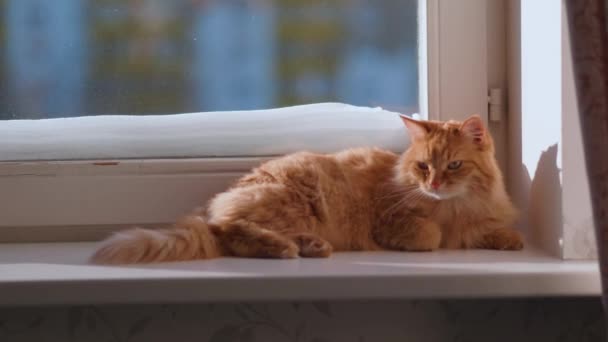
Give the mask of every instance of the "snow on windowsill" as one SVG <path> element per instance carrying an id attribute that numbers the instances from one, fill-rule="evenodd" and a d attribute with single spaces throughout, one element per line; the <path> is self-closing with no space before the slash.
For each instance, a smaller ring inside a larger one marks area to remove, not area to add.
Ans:
<path id="1" fill-rule="evenodd" d="M 397 113 L 387 111 L 380 108 L 359 107 L 338 103 L 321 103 L 265 110 L 217 112 L 146 116 L 98 116 L 34 120 L 16 120 L 0 121 L 0 161 L 100 159 L 208 157 L 267 156 L 281 155 L 301 150 L 321 152 L 332 152 L 356 146 L 375 146 L 399 152 L 407 146 L 408 136 Z"/>

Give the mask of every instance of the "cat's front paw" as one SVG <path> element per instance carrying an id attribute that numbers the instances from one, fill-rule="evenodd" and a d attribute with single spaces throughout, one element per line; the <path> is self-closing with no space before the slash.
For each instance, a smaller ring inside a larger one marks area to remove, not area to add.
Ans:
<path id="1" fill-rule="evenodd" d="M 500 229 L 495 229 L 485 234 L 482 241 L 480 246 L 481 248 L 501 250 L 522 250 L 524 246 L 522 234 L 514 229 L 508 228 L 498 228 Z"/>

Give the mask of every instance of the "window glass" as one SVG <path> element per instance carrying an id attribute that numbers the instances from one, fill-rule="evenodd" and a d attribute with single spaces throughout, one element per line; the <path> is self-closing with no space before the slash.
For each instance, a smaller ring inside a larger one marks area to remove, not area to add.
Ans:
<path id="1" fill-rule="evenodd" d="M 162 114 L 205 111 L 258 109 L 318 102 L 342 102 L 356 105 L 377 106 L 406 113 L 416 112 L 418 108 L 417 0 L 87 0 L 0 0 L 0 119 L 28 119 L 107 114 Z"/>

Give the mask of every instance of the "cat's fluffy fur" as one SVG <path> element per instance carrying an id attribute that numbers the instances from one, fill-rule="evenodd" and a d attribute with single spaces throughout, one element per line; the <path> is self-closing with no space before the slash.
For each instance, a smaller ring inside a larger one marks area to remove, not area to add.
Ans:
<path id="1" fill-rule="evenodd" d="M 439 248 L 480 248 L 518 250 L 524 246 L 520 234 L 511 228 L 517 214 L 505 191 L 501 173 L 495 160 L 493 141 L 479 117 L 473 116 L 464 122 L 422 122 L 402 117 L 412 136 L 412 145 L 401 156 L 376 148 L 359 148 L 328 155 L 300 152 L 267 162 L 240 179 L 228 190 L 215 196 L 204 209 L 200 209 L 176 223 L 172 228 L 160 230 L 135 229 L 118 233 L 106 240 L 92 257 L 92 261 L 98 263 L 135 263 L 201 259 L 223 256 L 282 258 L 309 257 L 328 257 L 333 251 L 380 250 L 430 251 Z"/>

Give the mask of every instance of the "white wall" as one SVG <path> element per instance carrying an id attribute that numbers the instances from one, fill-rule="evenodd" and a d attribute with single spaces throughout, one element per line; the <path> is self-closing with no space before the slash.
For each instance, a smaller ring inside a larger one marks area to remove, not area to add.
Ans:
<path id="1" fill-rule="evenodd" d="M 561 17 L 559 3 L 548 1 L 514 1 L 509 3 L 509 48 L 509 149 L 509 177 L 511 181 L 509 187 L 516 205 L 522 210 L 522 226 L 526 228 L 528 240 L 557 256 L 562 254 L 558 239 L 561 235 L 561 188 L 559 170 L 561 162 L 558 151 L 561 137 L 561 58 L 561 37 L 560 33 Z"/>
<path id="2" fill-rule="evenodd" d="M 521 1 L 521 91 L 522 163 L 531 177 L 528 213 L 530 236 L 546 250 L 555 255 L 561 255 L 560 237 L 562 233 L 561 204 L 561 112 L 561 3 L 553 0 Z"/>
<path id="3" fill-rule="evenodd" d="M 569 54 L 569 44 L 562 2 L 550 0 L 534 1 L 517 1 L 508 2 L 509 24 L 509 171 L 509 190 L 518 207 L 522 209 L 521 225 L 525 227 L 529 240 L 553 255 L 570 259 L 595 257 L 595 248 L 592 234 L 590 200 L 584 165 L 583 153 L 577 113 L 571 62 Z"/>

